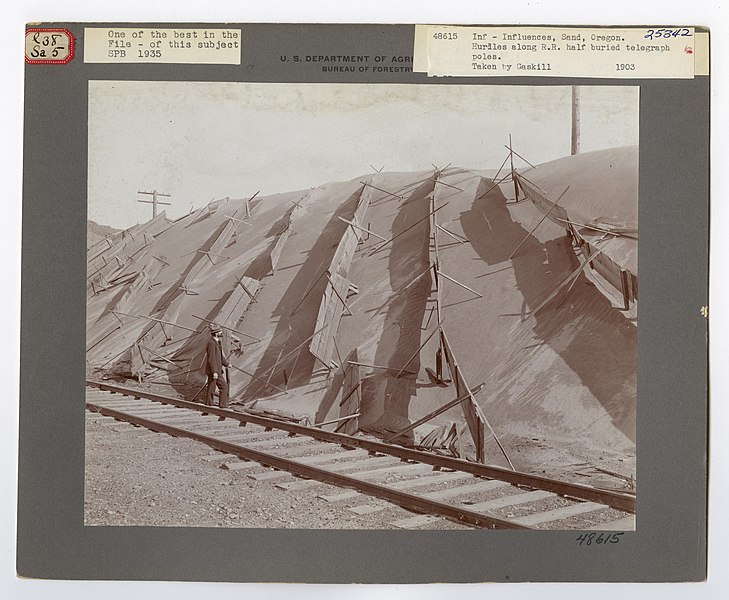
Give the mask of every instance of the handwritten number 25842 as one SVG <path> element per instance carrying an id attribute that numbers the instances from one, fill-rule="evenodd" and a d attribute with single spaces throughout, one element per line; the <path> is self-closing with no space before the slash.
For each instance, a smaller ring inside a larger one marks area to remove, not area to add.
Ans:
<path id="1" fill-rule="evenodd" d="M 649 39 L 667 38 L 674 37 L 686 37 L 691 35 L 689 29 L 685 28 L 673 29 L 667 29 L 648 29 L 646 35 L 645 33 L 644 38 Z"/>

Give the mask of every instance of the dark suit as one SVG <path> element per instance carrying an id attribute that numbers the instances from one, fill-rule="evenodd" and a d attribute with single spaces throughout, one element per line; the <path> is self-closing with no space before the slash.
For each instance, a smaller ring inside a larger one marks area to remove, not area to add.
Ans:
<path id="1" fill-rule="evenodd" d="M 213 406 L 213 396 L 216 384 L 220 391 L 219 406 L 226 409 L 228 405 L 228 384 L 222 372 L 223 366 L 228 367 L 229 363 L 223 354 L 221 345 L 212 337 L 207 344 L 206 353 L 206 372 L 208 379 L 206 405 Z M 215 373 L 219 376 L 216 378 L 212 377 Z"/>

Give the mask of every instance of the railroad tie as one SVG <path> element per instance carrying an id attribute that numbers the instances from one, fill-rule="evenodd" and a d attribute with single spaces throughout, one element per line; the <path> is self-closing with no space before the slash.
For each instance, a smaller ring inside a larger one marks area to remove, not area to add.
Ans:
<path id="1" fill-rule="evenodd" d="M 274 470 L 272 471 L 266 471 L 262 473 L 249 474 L 248 477 L 257 481 L 263 481 L 285 477 L 292 476 L 289 472 L 281 470 Z"/>
<path id="2" fill-rule="evenodd" d="M 328 442 L 323 442 L 309 438 L 308 443 L 304 444 L 291 446 L 284 448 L 286 458 L 297 461 L 302 458 L 309 456 L 322 456 L 329 457 L 343 454 L 340 447 Z"/>
<path id="3" fill-rule="evenodd" d="M 329 454 L 320 454 L 300 457 L 296 457 L 293 459 L 300 463 L 310 465 L 322 464 L 330 462 L 334 462 L 340 459 L 367 457 L 368 453 L 365 449 L 357 449 L 344 451 L 340 450 Z"/>
<path id="4" fill-rule="evenodd" d="M 605 505 L 591 502 L 580 502 L 571 505 L 514 519 L 515 522 L 525 525 L 532 526 L 546 523 L 556 521 L 580 514 L 607 508 Z"/>
<path id="5" fill-rule="evenodd" d="M 235 429 L 231 429 L 230 433 L 225 435 L 221 435 L 220 439 L 233 443 L 245 444 L 248 440 L 256 440 L 270 438 L 279 436 L 281 432 L 273 432 L 275 431 L 266 432 L 262 429 L 258 431 L 250 431 L 241 430 L 240 426 L 235 426 Z"/>
<path id="6" fill-rule="evenodd" d="M 366 504 L 348 508 L 349 511 L 362 516 L 382 511 L 390 507 L 387 503 L 373 503 L 371 504 Z"/>
<path id="7" fill-rule="evenodd" d="M 334 494 L 324 495 L 320 495 L 316 497 L 331 503 L 342 501 L 358 497 L 362 495 L 360 492 L 354 490 L 350 490 L 345 492 Z"/>
<path id="8" fill-rule="evenodd" d="M 387 523 L 399 529 L 415 529 L 434 522 L 443 520 L 442 518 L 423 514 L 391 522 Z"/>
<path id="9" fill-rule="evenodd" d="M 460 472 L 451 472 L 433 471 L 432 474 L 421 476 L 416 479 L 401 481 L 388 484 L 388 487 L 399 490 L 403 490 L 418 487 L 424 487 L 430 485 L 462 480 L 469 480 L 474 478 L 473 474 Z"/>
<path id="10" fill-rule="evenodd" d="M 254 461 L 236 461 L 234 462 L 224 463 L 220 468 L 225 470 L 236 471 L 246 470 L 261 466 L 260 464 Z"/>
<path id="11" fill-rule="evenodd" d="M 532 502 L 546 497 L 555 496 L 550 492 L 539 490 L 525 493 L 506 496 L 497 499 L 479 503 L 470 506 L 471 510 L 479 512 L 485 511 Z"/>
<path id="12" fill-rule="evenodd" d="M 301 480 L 301 479 L 291 482 L 278 483 L 274 486 L 280 489 L 288 491 L 293 491 L 310 487 L 314 487 L 320 485 L 325 485 L 324 483 L 316 480 L 311 479 Z"/>
<path id="13" fill-rule="evenodd" d="M 423 497 L 434 500 L 441 500 L 445 499 L 477 492 L 490 491 L 502 487 L 510 485 L 509 483 L 497 480 L 489 480 L 485 481 L 480 481 L 470 484 L 423 494 Z"/>
<path id="14" fill-rule="evenodd" d="M 402 475 L 416 475 L 433 471 L 431 465 L 416 463 L 399 463 L 393 465 L 371 470 L 358 472 L 353 474 L 354 477 L 363 479 L 368 478 L 376 478 L 385 475 L 395 474 Z"/>
<path id="15" fill-rule="evenodd" d="M 284 433 L 279 436 L 264 440 L 247 443 L 246 446 L 253 448 L 260 447 L 264 451 L 271 449 L 276 449 L 276 447 L 283 446 L 299 445 L 307 443 L 311 441 L 310 438 L 301 436 L 299 437 L 291 437 Z"/>
<path id="16" fill-rule="evenodd" d="M 333 465 L 328 468 L 329 471 L 337 472 L 364 467 L 374 467 L 379 465 L 400 463 L 400 459 L 389 456 L 383 456 L 381 457 L 369 458 L 358 461 L 343 462 Z M 352 476 L 357 475 L 354 472 Z"/>
<path id="17" fill-rule="evenodd" d="M 221 452 L 217 452 L 214 454 L 210 454 L 204 455 L 199 457 L 200 459 L 208 462 L 212 462 L 220 460 L 225 460 L 229 459 L 231 455 L 226 453 Z"/>
<path id="18" fill-rule="evenodd" d="M 597 529 L 601 531 L 635 531 L 636 516 L 631 514 L 623 518 L 600 525 L 596 527 L 592 526 L 588 528 L 592 530 Z"/>

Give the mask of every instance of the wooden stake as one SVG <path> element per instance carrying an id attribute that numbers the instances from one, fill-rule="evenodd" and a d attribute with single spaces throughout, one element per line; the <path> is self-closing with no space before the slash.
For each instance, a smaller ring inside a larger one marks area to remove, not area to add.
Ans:
<path id="1" fill-rule="evenodd" d="M 359 411 L 357 413 L 343 417 L 324 422 L 314 424 L 314 427 L 320 427 L 331 424 L 352 419 L 360 416 Z"/>
<path id="2" fill-rule="evenodd" d="M 365 363 L 348 360 L 347 363 L 360 366 L 377 369 L 392 371 L 398 371 L 398 369 L 384 366 Z M 410 371 L 401 371 L 399 372 L 403 372 L 417 375 L 417 373 Z"/>
<path id="3" fill-rule="evenodd" d="M 339 215 L 338 219 L 348 224 L 354 228 L 358 229 L 384 241 L 387 241 L 387 239 L 379 235 L 364 227 L 357 225 L 351 221 L 347 220 L 340 216 Z"/>
<path id="4" fill-rule="evenodd" d="M 495 181 L 495 183 L 485 192 L 479 196 L 479 199 L 484 197 L 496 187 L 505 181 L 512 174 L 508 174 L 503 177 L 500 180 L 496 181 L 496 177 L 491 181 Z"/>
<path id="5" fill-rule="evenodd" d="M 287 391 L 269 382 L 265 382 L 264 380 L 259 377 L 252 374 L 242 368 L 236 366 L 231 364 L 231 367 L 249 376 L 253 379 L 263 382 L 267 386 L 272 387 L 286 394 L 287 394 Z"/>
<path id="6" fill-rule="evenodd" d="M 594 254 L 586 257 L 579 267 L 566 278 L 548 295 L 546 299 L 542 302 L 532 311 L 531 315 L 533 315 L 543 308 L 547 304 L 556 297 L 556 296 L 563 288 L 580 274 L 590 262 L 594 260 L 604 250 L 600 249 Z"/>
<path id="7" fill-rule="evenodd" d="M 160 323 L 163 323 L 171 326 L 176 327 L 190 331 L 194 333 L 200 333 L 195 329 L 194 329 L 174 323 L 151 317 L 148 317 L 140 315 L 133 315 L 121 312 L 122 311 L 114 311 L 122 315 L 131 317 L 136 318 L 140 318 Z"/>
<path id="8" fill-rule="evenodd" d="M 511 170 L 512 179 L 514 184 L 515 194 L 515 201 L 519 202 L 518 201 L 518 187 L 515 174 L 513 162 L 513 157 L 512 142 L 511 133 L 509 136 L 509 151 Z"/>
<path id="9" fill-rule="evenodd" d="M 428 336 L 418 349 L 408 360 L 398 372 L 396 378 L 400 377 L 400 376 L 405 370 L 405 369 L 419 354 L 425 346 L 430 340 L 439 330 L 440 324 L 439 324 L 438 328 L 434 329 Z"/>
<path id="10" fill-rule="evenodd" d="M 242 282 L 244 276 L 240 276 L 242 277 L 236 279 L 236 282 L 239 284 L 249 297 L 252 302 L 257 302 L 254 296 L 250 291 Z"/>
<path id="11" fill-rule="evenodd" d="M 324 325 L 305 340 L 298 345 L 291 351 L 284 356 L 279 362 L 281 362 L 285 360 L 295 352 L 297 351 L 313 338 L 315 336 L 326 328 L 329 325 Z M 268 373 L 272 369 L 277 365 L 273 365 L 275 366 L 270 367 L 264 371 L 260 375 L 262 376 Z"/>
<path id="12" fill-rule="evenodd" d="M 99 344 L 121 328 L 121 326 L 118 326 L 115 328 L 96 342 L 85 351 L 88 352 Z"/>
<path id="13" fill-rule="evenodd" d="M 454 283 L 478 296 L 480 299 L 484 297 L 479 293 L 442 272 L 443 271 L 437 270 L 438 274 L 446 279 L 447 279 Z"/>
<path id="14" fill-rule="evenodd" d="M 304 301 L 308 295 L 313 289 L 319 281 L 324 274 L 328 272 L 328 268 L 321 272 L 314 282 L 309 285 L 302 298 L 291 313 L 290 313 L 289 317 L 293 316 L 293 315 L 298 309 Z M 317 269 L 321 267 L 325 259 L 321 260 Z"/>
<path id="15" fill-rule="evenodd" d="M 352 394 L 360 388 L 361 384 L 361 379 L 343 398 L 339 403 L 340 408 L 351 396 L 352 396 Z"/>
<path id="16" fill-rule="evenodd" d="M 447 201 L 446 203 L 437 208 L 436 208 L 427 215 L 414 223 L 402 231 L 391 238 L 374 249 L 373 254 L 378 252 L 388 244 L 422 222 L 429 218 L 436 212 L 440 210 L 449 204 Z"/>
<path id="17" fill-rule="evenodd" d="M 464 244 L 467 240 L 465 240 L 438 224 L 436 224 L 436 227 L 454 239 L 460 244 Z"/>
<path id="18" fill-rule="evenodd" d="M 366 186 L 371 187 L 377 190 L 382 192 L 399 199 L 403 201 L 404 197 L 394 194 L 383 189 L 377 187 L 369 183 L 360 181 L 360 183 Z"/>
<path id="19" fill-rule="evenodd" d="M 464 190 L 455 186 L 446 183 L 438 179 L 428 178 L 438 184 L 440 184 L 457 190 L 463 192 Z"/>
<path id="20" fill-rule="evenodd" d="M 504 159 L 501 165 L 498 170 L 493 179 L 494 181 L 497 179 L 498 179 L 500 173 L 509 158 L 509 155 L 507 154 Z"/>
<path id="21" fill-rule="evenodd" d="M 336 289 L 336 288 L 330 276 L 327 273 L 327 278 L 332 287 L 332 289 L 349 313 L 351 317 L 352 315 L 353 317 L 353 313 L 352 311 L 349 307 L 346 302 L 339 293 Z"/>
<path id="22" fill-rule="evenodd" d="M 472 394 L 476 394 L 480 391 L 484 384 L 482 383 L 475 387 L 473 392 L 463 395 L 451 401 L 421 418 L 402 430 L 394 434 L 383 440 L 386 444 L 397 438 L 413 430 L 423 424 L 429 421 L 457 405 L 465 400 L 470 398 Z"/>
<path id="23" fill-rule="evenodd" d="M 178 369 L 178 365 L 174 363 L 174 362 L 159 354 L 147 347 L 140 344 L 139 345 L 140 347 L 146 350 L 152 354 L 165 361 L 171 364 Z"/>
<path id="24" fill-rule="evenodd" d="M 529 165 L 532 168 L 537 168 L 536 166 L 531 163 L 526 159 L 518 153 L 508 146 L 503 146 L 511 151 L 509 152 L 511 152 L 516 155 Z"/>
<path id="25" fill-rule="evenodd" d="M 551 211 L 556 207 L 558 202 L 570 187 L 569 184 L 555 202 L 554 202 L 550 208 L 528 234 L 520 243 L 511 254 L 508 258 L 509 261 L 515 256 L 517 252 L 525 242 L 529 239 L 544 220 L 546 220 Z"/>
<path id="26" fill-rule="evenodd" d="M 257 342 L 261 342 L 261 339 L 251 335 L 223 325 L 220 325 L 221 328 L 255 340 Z M 213 323 L 214 321 L 200 317 L 195 315 L 191 315 L 192 317 L 207 323 Z"/>

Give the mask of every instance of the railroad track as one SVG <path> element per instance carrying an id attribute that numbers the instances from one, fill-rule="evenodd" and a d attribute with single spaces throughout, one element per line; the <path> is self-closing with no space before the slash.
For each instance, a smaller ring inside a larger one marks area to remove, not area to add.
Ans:
<path id="1" fill-rule="evenodd" d="M 348 489 L 330 499 L 342 499 L 360 494 L 373 496 L 419 513 L 413 520 L 414 525 L 426 523 L 428 519 L 445 518 L 478 528 L 497 529 L 555 529 L 630 530 L 634 528 L 635 496 L 624 493 L 607 491 L 429 453 L 358 437 L 344 435 L 244 412 L 205 406 L 201 404 L 94 381 L 86 381 L 86 406 L 88 410 L 155 431 L 200 441 L 219 451 L 309 480 L 300 482 L 302 486 L 321 482 Z"/>

